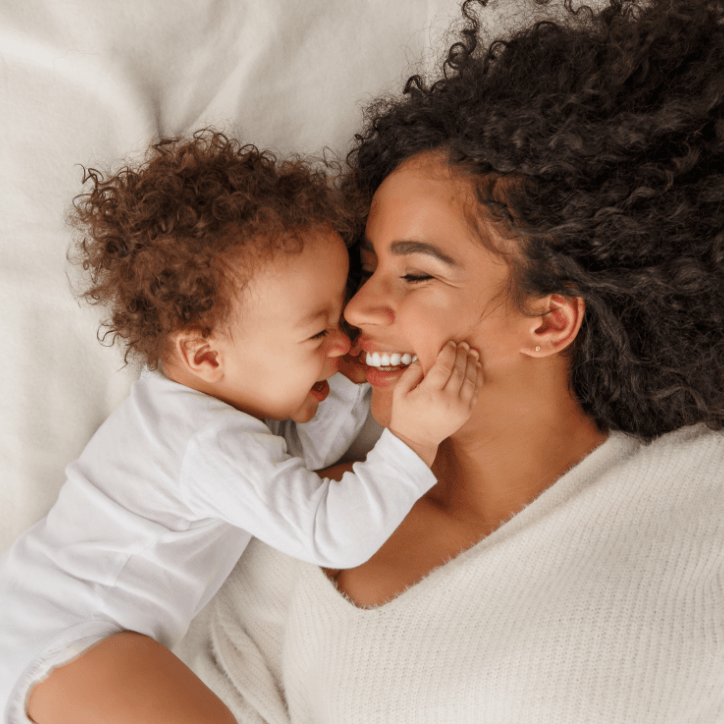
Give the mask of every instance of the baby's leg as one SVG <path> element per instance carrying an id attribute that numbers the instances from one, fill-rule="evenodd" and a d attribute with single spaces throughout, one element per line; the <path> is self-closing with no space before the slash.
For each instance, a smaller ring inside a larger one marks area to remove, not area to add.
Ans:
<path id="1" fill-rule="evenodd" d="M 28 717 L 38 724 L 130 724 L 169 724 L 236 724 L 236 720 L 221 700 L 170 651 L 150 638 L 136 633 L 126 632 L 105 639 L 71 662 L 54 670 L 51 675 L 33 688 L 28 701 Z"/>

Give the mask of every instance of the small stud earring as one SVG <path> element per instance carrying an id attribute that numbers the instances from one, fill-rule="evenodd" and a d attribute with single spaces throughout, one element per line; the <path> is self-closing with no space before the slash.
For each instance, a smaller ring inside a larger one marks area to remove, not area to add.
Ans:
<path id="1" fill-rule="evenodd" d="M 541 348 L 540 346 L 536 346 L 535 351 L 538 352 L 542 349 Z"/>

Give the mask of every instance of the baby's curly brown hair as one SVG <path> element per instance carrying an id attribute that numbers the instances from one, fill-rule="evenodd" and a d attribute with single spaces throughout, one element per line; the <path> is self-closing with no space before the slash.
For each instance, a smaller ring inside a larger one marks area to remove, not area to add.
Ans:
<path id="1" fill-rule="evenodd" d="M 272 153 L 239 143 L 212 129 L 202 129 L 189 138 L 165 138 L 152 145 L 143 165 L 128 166 L 106 179 L 95 169 L 84 170 L 83 183 L 92 182 L 92 190 L 75 198 L 69 222 L 81 233 L 68 258 L 85 270 L 85 286 L 77 292 L 87 302 L 109 307 L 111 317 L 99 328 L 99 339 L 124 342 L 126 363 L 132 358 L 153 369 L 163 360 L 171 334 L 196 328 L 204 337 L 227 322 L 233 297 L 246 287 L 254 270 L 278 252 L 301 251 L 305 236 L 322 229 L 333 229 L 348 243 L 354 218 L 329 179 L 327 166 L 297 156 L 280 162 Z"/>

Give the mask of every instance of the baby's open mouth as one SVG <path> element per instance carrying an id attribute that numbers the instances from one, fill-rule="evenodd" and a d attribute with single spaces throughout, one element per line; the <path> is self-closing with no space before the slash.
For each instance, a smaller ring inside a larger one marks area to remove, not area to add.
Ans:
<path id="1" fill-rule="evenodd" d="M 416 360 L 418 356 L 407 353 L 385 353 L 381 354 L 377 352 L 372 353 L 366 352 L 365 363 L 369 366 L 385 371 L 396 369 L 409 366 L 412 362 Z"/>
<path id="2" fill-rule="evenodd" d="M 330 390 L 328 380 L 323 380 L 316 383 L 312 386 L 311 391 L 312 396 L 320 402 L 324 400 L 328 395 Z"/>

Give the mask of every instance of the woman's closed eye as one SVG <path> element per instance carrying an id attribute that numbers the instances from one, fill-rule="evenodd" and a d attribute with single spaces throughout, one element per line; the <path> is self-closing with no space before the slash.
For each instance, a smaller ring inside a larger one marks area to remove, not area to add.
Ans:
<path id="1" fill-rule="evenodd" d="M 425 274 L 407 274 L 401 277 L 401 278 L 410 283 L 417 283 L 429 280 L 433 278 L 432 276 Z"/>
<path id="2" fill-rule="evenodd" d="M 325 337 L 329 334 L 329 329 L 325 329 L 320 332 L 312 336 L 310 339 L 315 340 L 321 339 Z"/>
<path id="3" fill-rule="evenodd" d="M 400 277 L 400 279 L 413 284 L 429 280 L 433 278 L 431 275 L 425 274 L 415 274 L 409 273 Z M 374 270 L 363 270 L 360 273 L 360 281 L 359 286 L 361 286 L 374 274 Z"/>

